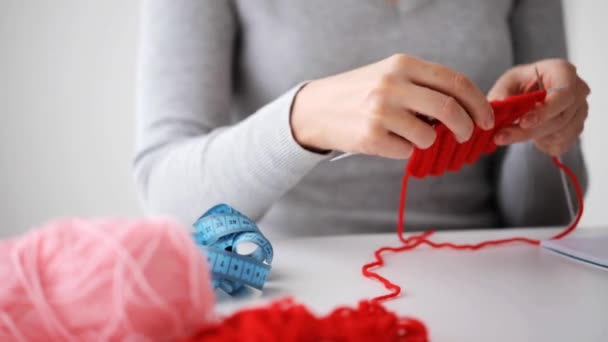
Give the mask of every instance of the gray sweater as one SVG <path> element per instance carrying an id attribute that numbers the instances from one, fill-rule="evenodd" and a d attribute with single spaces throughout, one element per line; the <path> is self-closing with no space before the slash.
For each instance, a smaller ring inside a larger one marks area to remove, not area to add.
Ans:
<path id="1" fill-rule="evenodd" d="M 139 59 L 136 152 L 134 172 L 140 195 L 149 213 L 172 215 L 188 226 L 208 208 L 218 203 L 228 203 L 258 222 L 269 236 L 391 231 L 395 229 L 399 188 L 404 162 L 364 156 L 329 163 L 326 156 L 307 151 L 294 140 L 289 124 L 292 100 L 303 82 L 353 69 L 400 52 L 441 63 L 468 75 L 485 92 L 504 71 L 516 64 L 566 55 L 561 4 L 556 0 L 402 0 L 395 3 L 384 0 L 316 0 L 296 1 L 274 0 L 148 0 L 143 2 L 141 42 Z M 557 168 L 529 142 L 508 147 L 457 172 L 410 182 L 406 214 L 406 229 L 438 229 L 566 224 L 569 216 Z M 586 186 L 586 173 L 579 144 L 563 157 Z"/>

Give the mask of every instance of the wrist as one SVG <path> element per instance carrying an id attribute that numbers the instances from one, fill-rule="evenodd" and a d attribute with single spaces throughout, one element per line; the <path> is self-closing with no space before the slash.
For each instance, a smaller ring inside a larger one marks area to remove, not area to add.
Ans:
<path id="1" fill-rule="evenodd" d="M 323 154 L 331 152 L 331 148 L 327 146 L 323 142 L 323 125 L 319 123 L 316 117 L 319 112 L 320 108 L 315 108 L 315 104 L 317 85 L 317 81 L 313 81 L 304 85 L 296 94 L 293 101 L 290 116 L 290 124 L 293 136 L 296 142 L 304 148 L 310 151 Z"/>

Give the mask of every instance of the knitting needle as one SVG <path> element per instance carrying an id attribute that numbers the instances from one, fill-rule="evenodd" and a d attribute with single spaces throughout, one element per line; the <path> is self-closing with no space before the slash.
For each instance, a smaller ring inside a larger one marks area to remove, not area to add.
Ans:
<path id="1" fill-rule="evenodd" d="M 575 218 L 576 213 L 574 207 L 567 177 L 565 173 L 561 168 L 560 172 L 562 184 L 566 197 L 568 207 L 571 220 Z M 558 157 L 559 162 L 563 164 L 561 157 Z"/>
<path id="2" fill-rule="evenodd" d="M 344 153 L 329 160 L 331 162 L 332 162 L 347 158 L 359 154 L 357 153 L 347 152 L 349 153 Z"/>
<path id="3" fill-rule="evenodd" d="M 576 213 L 575 212 L 569 185 L 567 180 L 567 176 L 564 171 L 560 167 L 560 176 L 562 184 L 566 198 L 569 212 L 571 221 L 574 218 Z M 544 90 L 544 85 L 537 66 L 535 64 L 535 71 L 537 79 L 537 83 L 540 90 Z M 557 157 L 559 162 L 563 164 L 561 156 Z M 566 87 L 561 87 L 564 88 Z"/>

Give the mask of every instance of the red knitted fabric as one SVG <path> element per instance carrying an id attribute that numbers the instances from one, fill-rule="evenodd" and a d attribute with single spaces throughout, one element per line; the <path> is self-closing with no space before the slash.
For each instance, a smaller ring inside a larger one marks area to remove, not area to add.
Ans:
<path id="1" fill-rule="evenodd" d="M 424 150 L 416 148 L 407 165 L 407 169 L 412 177 L 422 178 L 430 175 L 439 176 L 448 171 L 457 171 L 466 164 L 473 164 L 484 154 L 493 153 L 497 147 L 493 142 L 493 138 L 497 131 L 511 125 L 524 114 L 532 110 L 538 102 L 543 102 L 547 91 L 536 91 L 536 92 L 515 96 L 503 101 L 492 102 L 492 107 L 495 113 L 495 129 L 485 131 L 476 126 L 472 136 L 467 142 L 461 144 L 456 141 L 454 136 L 444 124 L 436 125 L 437 138 L 432 146 Z"/>
<path id="2" fill-rule="evenodd" d="M 404 237 L 404 219 L 408 180 L 410 176 L 421 178 L 431 175 L 440 175 L 448 171 L 454 171 L 458 170 L 467 163 L 474 163 L 484 154 L 490 153 L 496 150 L 496 146 L 493 142 L 493 137 L 497 131 L 514 123 L 523 115 L 535 107 L 537 103 L 543 103 L 546 96 L 546 91 L 538 91 L 512 97 L 502 101 L 492 102 L 496 120 L 494 130 L 486 131 L 476 128 L 471 139 L 463 144 L 456 143 L 452 133 L 442 124 L 436 127 L 438 134 L 435 143 L 429 148 L 425 150 L 415 149 L 405 169 L 400 197 L 397 232 L 401 245 L 396 247 L 382 247 L 374 252 L 375 260 L 363 266 L 362 271 L 364 276 L 380 281 L 390 293 L 373 298 L 372 302 L 378 302 L 397 297 L 401 291 L 400 287 L 371 269 L 384 265 L 383 255 L 392 252 L 401 252 L 414 249 L 422 245 L 427 245 L 433 248 L 449 248 L 463 250 L 477 250 L 490 246 L 494 246 L 517 242 L 539 245 L 539 240 L 522 237 L 486 241 L 475 244 L 436 243 L 427 238 L 434 233 L 430 231 L 407 238 Z M 575 174 L 557 159 L 553 158 L 554 164 L 568 175 L 573 184 L 579 204 L 579 209 L 575 218 L 567 228 L 551 239 L 559 239 L 569 234 L 577 227 L 583 212 L 583 196 L 581 188 Z"/>

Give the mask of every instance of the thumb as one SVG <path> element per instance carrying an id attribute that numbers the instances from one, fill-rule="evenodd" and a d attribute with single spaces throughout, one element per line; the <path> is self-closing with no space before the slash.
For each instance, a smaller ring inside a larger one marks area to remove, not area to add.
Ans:
<path id="1" fill-rule="evenodd" d="M 501 82 L 499 79 L 499 81 L 495 83 L 491 90 L 489 92 L 487 96 L 489 102 L 490 101 L 503 100 L 513 94 L 513 92 L 508 86 L 505 82 Z"/>
<path id="2" fill-rule="evenodd" d="M 508 71 L 499 78 L 488 93 L 487 97 L 489 101 L 499 100 L 503 100 L 508 97 L 526 92 L 530 86 L 530 82 L 535 80 L 534 76 L 531 78 L 527 69 L 522 67 L 517 67 Z"/>

